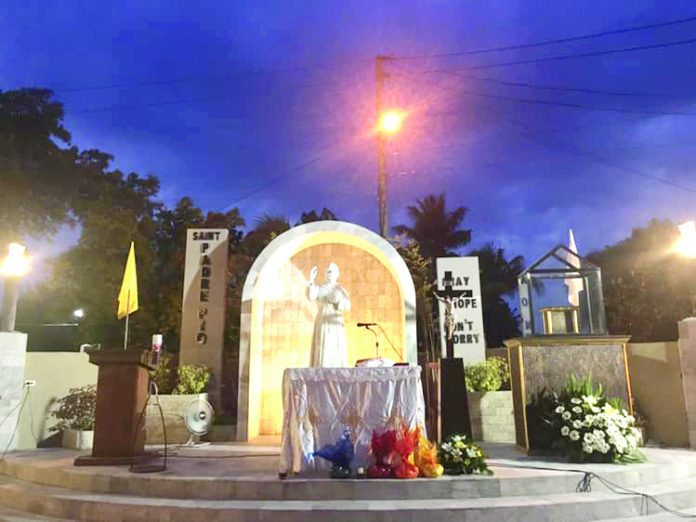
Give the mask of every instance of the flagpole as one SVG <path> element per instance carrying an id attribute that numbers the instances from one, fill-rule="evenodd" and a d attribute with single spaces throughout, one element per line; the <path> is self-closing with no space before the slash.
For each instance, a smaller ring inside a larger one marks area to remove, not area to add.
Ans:
<path id="1" fill-rule="evenodd" d="M 124 343 L 124 350 L 127 350 L 128 337 L 129 329 L 129 321 L 130 309 L 129 311 L 130 303 L 130 289 L 128 289 L 127 293 L 126 316 L 125 328 Z"/>

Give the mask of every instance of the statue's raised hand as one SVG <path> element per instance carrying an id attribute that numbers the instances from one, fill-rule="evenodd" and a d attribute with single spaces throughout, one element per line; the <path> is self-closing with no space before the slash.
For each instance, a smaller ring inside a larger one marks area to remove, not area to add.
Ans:
<path id="1" fill-rule="evenodd" d="M 309 277 L 309 282 L 310 284 L 314 284 L 318 273 L 318 269 L 317 266 L 315 266 L 310 270 Z"/>

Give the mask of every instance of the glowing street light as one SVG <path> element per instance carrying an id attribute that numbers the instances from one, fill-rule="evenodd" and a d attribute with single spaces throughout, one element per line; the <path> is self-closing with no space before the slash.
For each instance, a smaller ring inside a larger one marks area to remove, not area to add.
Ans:
<path id="1" fill-rule="evenodd" d="M 386 153 L 386 146 L 387 138 L 399 132 L 402 126 L 405 116 L 404 112 L 397 110 L 381 111 L 381 96 L 378 94 L 378 111 L 379 117 L 377 123 L 376 133 L 377 143 L 378 171 L 378 193 L 379 227 L 380 235 L 385 238 L 388 237 L 389 230 L 387 204 L 387 176 Z"/>
<path id="2" fill-rule="evenodd" d="M 379 118 L 378 127 L 379 131 L 384 134 L 391 135 L 396 134 L 401 129 L 405 116 L 403 112 L 396 110 L 390 110 L 382 113 Z"/>
<path id="3" fill-rule="evenodd" d="M 85 317 L 85 313 L 84 309 L 80 308 L 73 310 L 73 316 L 77 319 L 81 319 Z"/>
<path id="4" fill-rule="evenodd" d="M 0 332 L 13 332 L 15 327 L 16 312 L 19 290 L 18 284 L 20 278 L 28 273 L 29 269 L 29 261 L 25 254 L 26 247 L 16 243 L 11 243 L 8 248 L 8 254 L 0 264 L 0 274 L 5 277 L 5 282 L 3 292 L 2 307 L 0 310 Z"/>
<path id="5" fill-rule="evenodd" d="M 679 225 L 681 237 L 678 241 L 676 247 L 677 252 L 686 257 L 692 258 L 696 258 L 696 224 L 694 221 L 690 221 Z"/>
<path id="6" fill-rule="evenodd" d="M 16 278 L 26 275 L 29 269 L 29 263 L 28 259 L 25 255 L 26 247 L 17 243 L 11 243 L 8 248 L 8 254 L 0 265 L 0 273 L 6 277 L 11 278 Z"/>

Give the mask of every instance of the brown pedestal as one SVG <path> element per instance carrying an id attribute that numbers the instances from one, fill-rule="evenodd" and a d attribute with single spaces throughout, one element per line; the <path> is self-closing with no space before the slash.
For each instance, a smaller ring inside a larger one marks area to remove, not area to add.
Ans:
<path id="1" fill-rule="evenodd" d="M 623 336 L 602 336 L 560 335 L 528 337 L 505 341 L 508 350 L 515 421 L 516 443 L 519 448 L 528 451 L 543 448 L 536 439 L 537 435 L 532 422 L 528 417 L 534 396 L 543 390 L 561 392 L 569 375 L 573 374 L 580 379 L 590 374 L 595 384 L 601 384 L 607 397 L 620 397 L 632 412 L 632 394 L 628 366 L 626 347 L 629 337 Z"/>
<path id="2" fill-rule="evenodd" d="M 75 458 L 75 465 L 118 465 L 129 464 L 135 460 L 140 461 L 150 456 L 144 452 L 145 432 L 144 420 L 138 425 L 147 397 L 149 378 L 149 370 L 154 369 L 149 362 L 150 353 L 145 350 L 88 350 L 90 363 L 99 366 L 98 375 L 94 439 L 92 455 Z"/>

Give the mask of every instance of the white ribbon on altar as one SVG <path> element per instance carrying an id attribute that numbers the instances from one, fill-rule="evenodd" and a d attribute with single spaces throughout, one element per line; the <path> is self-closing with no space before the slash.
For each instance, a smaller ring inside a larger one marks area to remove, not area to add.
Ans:
<path id="1" fill-rule="evenodd" d="M 421 368 L 416 366 L 373 368 L 310 368 L 286 369 L 283 378 L 283 399 L 284 415 L 279 469 L 280 473 L 297 473 L 310 469 L 329 469 L 329 465 L 320 458 L 313 457 L 311 453 L 328 444 L 335 444 L 346 428 L 350 430 L 355 449 L 353 469 L 360 467 L 367 468 L 372 462 L 369 455 L 369 447 L 373 430 L 381 431 L 405 425 L 412 429 L 420 425 L 425 435 L 425 407 L 421 382 Z"/>

